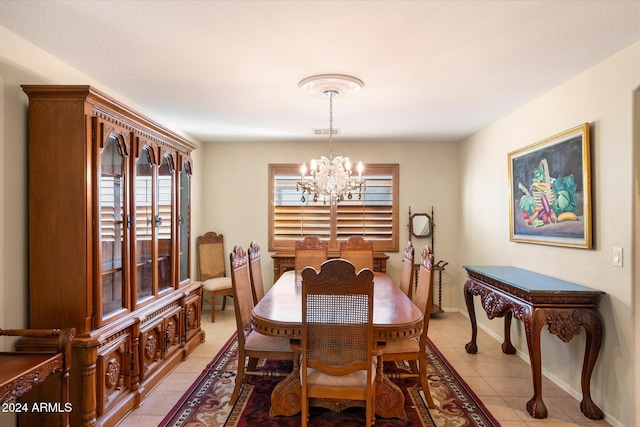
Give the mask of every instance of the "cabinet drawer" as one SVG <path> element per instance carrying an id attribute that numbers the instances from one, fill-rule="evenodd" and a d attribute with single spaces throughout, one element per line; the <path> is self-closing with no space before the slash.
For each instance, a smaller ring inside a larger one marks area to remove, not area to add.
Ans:
<path id="1" fill-rule="evenodd" d="M 117 402 L 129 392 L 131 385 L 130 383 L 133 360 L 131 351 L 131 345 L 130 334 L 126 333 L 105 346 L 99 350 L 97 360 L 97 415 L 100 416 L 104 413 L 109 411 Z"/>

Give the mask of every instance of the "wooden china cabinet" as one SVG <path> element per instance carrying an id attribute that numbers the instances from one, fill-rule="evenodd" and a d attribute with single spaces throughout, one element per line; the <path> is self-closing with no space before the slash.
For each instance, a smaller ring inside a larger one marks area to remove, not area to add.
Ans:
<path id="1" fill-rule="evenodd" d="M 142 401 L 164 376 L 187 356 L 205 338 L 200 326 L 201 310 L 201 283 L 190 279 L 190 185 L 194 144 L 89 86 L 62 86 L 26 85 L 22 88 L 29 97 L 29 210 L 30 328 L 52 328 L 75 327 L 77 333 L 72 343 L 71 402 L 71 426 L 114 425 Z M 36 425 L 26 417 L 20 417 L 21 425 Z"/>

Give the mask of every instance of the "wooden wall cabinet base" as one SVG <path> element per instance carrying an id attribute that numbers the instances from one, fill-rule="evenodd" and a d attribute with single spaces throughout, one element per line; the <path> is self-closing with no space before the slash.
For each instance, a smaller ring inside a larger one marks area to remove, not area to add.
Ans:
<path id="1" fill-rule="evenodd" d="M 135 408 L 139 407 L 158 384 L 200 344 L 205 341 L 205 334 L 200 325 L 200 317 L 195 314 L 184 316 L 192 310 L 199 314 L 201 295 L 201 283 L 195 283 L 187 289 L 187 295 L 176 294 L 173 301 L 163 300 L 156 305 L 151 305 L 138 317 L 130 317 L 120 322 L 117 328 L 103 328 L 94 332 L 93 336 L 81 336 L 73 339 L 71 351 L 73 361 L 69 377 L 70 385 L 70 426 L 114 426 Z M 60 380 L 54 376 L 24 396 L 22 402 L 30 404 L 52 401 L 50 396 L 59 394 Z M 19 425 L 24 427 L 41 426 L 60 427 L 59 417 L 32 413 L 19 416 Z M 37 346 L 31 341 L 24 340 L 19 343 L 19 351 L 52 351 L 53 343 Z M 161 341 L 154 337 L 163 337 Z M 191 319 L 183 322 L 183 318 Z"/>

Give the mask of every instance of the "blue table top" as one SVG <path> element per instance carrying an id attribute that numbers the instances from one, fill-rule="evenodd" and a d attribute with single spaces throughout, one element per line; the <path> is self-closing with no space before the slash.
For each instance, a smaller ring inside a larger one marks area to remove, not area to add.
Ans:
<path id="1" fill-rule="evenodd" d="M 604 294 L 604 292 L 596 290 L 574 283 L 530 271 L 511 266 L 462 266 L 468 271 L 477 273 L 520 289 L 530 294 L 541 293 L 583 293 Z"/>

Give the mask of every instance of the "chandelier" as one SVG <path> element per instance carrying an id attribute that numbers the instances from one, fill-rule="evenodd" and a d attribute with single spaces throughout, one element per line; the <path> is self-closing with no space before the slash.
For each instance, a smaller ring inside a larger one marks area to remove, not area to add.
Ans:
<path id="1" fill-rule="evenodd" d="M 296 189 L 302 192 L 301 201 L 306 202 L 305 191 L 309 198 L 316 203 L 321 197 L 325 205 L 328 199 L 332 204 L 352 198 L 354 193 L 358 193 L 358 199 L 362 199 L 362 193 L 365 189 L 366 181 L 362 178 L 363 166 L 361 161 L 357 166 L 357 179 L 352 174 L 352 166 L 348 157 L 339 156 L 333 157 L 333 100 L 335 96 L 345 96 L 360 90 L 363 86 L 363 82 L 354 77 L 334 74 L 325 74 L 306 78 L 299 83 L 299 88 L 313 95 L 329 97 L 329 157 L 322 156 L 318 159 L 312 159 L 309 166 L 310 179 L 307 178 L 307 167 L 305 162 L 301 167 L 301 180 L 297 182 Z"/>

